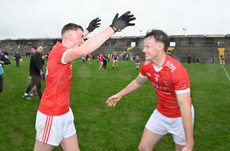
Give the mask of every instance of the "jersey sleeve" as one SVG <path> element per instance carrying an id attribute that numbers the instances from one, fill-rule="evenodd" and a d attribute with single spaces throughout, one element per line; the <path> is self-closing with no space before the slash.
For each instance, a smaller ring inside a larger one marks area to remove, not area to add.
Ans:
<path id="1" fill-rule="evenodd" d="M 139 76 L 143 78 L 147 78 L 146 71 L 145 73 L 146 69 L 146 63 L 143 63 L 141 67 L 141 69 L 139 75 Z"/>
<path id="2" fill-rule="evenodd" d="M 175 75 L 174 79 L 174 86 L 175 92 L 176 94 L 180 94 L 190 92 L 190 84 L 189 77 L 187 71 L 183 66 L 180 70 L 173 74 Z"/>
<path id="3" fill-rule="evenodd" d="M 64 58 L 67 52 L 71 50 L 72 49 L 69 49 L 65 51 L 61 51 L 59 55 L 61 58 L 60 60 L 62 64 L 66 64 L 68 63 L 64 62 Z"/>

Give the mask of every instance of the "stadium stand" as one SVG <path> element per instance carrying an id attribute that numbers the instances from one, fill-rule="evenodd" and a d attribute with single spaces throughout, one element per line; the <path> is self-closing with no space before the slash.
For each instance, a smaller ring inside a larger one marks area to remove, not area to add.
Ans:
<path id="1" fill-rule="evenodd" d="M 230 63 L 230 35 L 216 34 L 218 35 L 173 35 L 169 36 L 170 38 L 170 43 L 169 47 L 170 51 L 170 55 L 175 58 L 182 62 L 187 62 L 187 56 L 190 55 L 192 63 L 213 63 L 211 58 L 216 58 L 214 63 L 219 64 L 221 56 L 224 57 L 225 63 L 228 64 Z M 137 52 L 144 61 L 144 53 L 142 52 L 143 46 L 143 36 L 138 37 L 136 36 L 131 36 L 127 37 L 115 36 L 117 37 L 112 37 L 107 41 L 99 48 L 94 52 L 95 56 L 99 55 L 100 52 L 104 52 L 108 54 L 112 54 L 115 52 L 124 56 L 128 53 L 131 59 Z M 50 52 L 49 51 L 57 41 L 61 41 L 60 38 L 49 38 L 45 39 L 10 39 L 0 40 L 0 51 L 7 51 L 10 55 L 14 55 L 16 51 L 19 51 L 21 55 L 26 55 L 27 52 L 30 52 L 30 48 L 33 46 L 42 45 L 44 46 L 44 53 Z M 225 48 L 223 49 L 219 48 Z"/>

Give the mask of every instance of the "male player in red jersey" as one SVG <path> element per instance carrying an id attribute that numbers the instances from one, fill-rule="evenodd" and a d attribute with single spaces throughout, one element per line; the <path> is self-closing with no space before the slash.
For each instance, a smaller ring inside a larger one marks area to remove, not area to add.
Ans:
<path id="1" fill-rule="evenodd" d="M 92 56 L 91 54 L 88 54 L 88 60 L 89 64 L 91 64 L 91 60 Z"/>
<path id="2" fill-rule="evenodd" d="M 71 84 L 72 72 L 72 61 L 83 56 L 85 56 L 98 48 L 116 32 L 120 31 L 128 26 L 132 26 L 136 24 L 130 22 L 136 19 L 129 11 L 118 17 L 118 13 L 114 18 L 112 24 L 101 32 L 84 42 L 84 39 L 87 34 L 91 32 L 100 25 L 99 20 L 101 19 L 97 18 L 91 21 L 88 28 L 83 32 L 83 28 L 81 26 L 71 23 L 64 26 L 62 30 L 62 43 L 58 42 L 56 44 L 51 51 L 48 58 L 47 68 L 47 72 L 46 87 L 41 100 L 36 119 L 36 140 L 34 148 L 35 151 L 42 151 L 53 150 L 55 146 L 61 145 L 62 149 L 66 151 L 79 151 L 78 141 L 74 124 L 74 119 L 73 114 L 69 106 L 70 102 L 69 96 Z"/>
<path id="3" fill-rule="evenodd" d="M 100 55 L 98 57 L 100 65 L 99 70 L 101 70 L 103 65 L 103 59 L 104 57 L 101 52 Z"/>
<path id="4" fill-rule="evenodd" d="M 168 36 L 163 31 L 159 30 L 153 30 L 146 34 L 144 41 L 144 47 L 143 51 L 145 54 L 145 58 L 146 60 L 141 67 L 141 71 L 138 77 L 131 82 L 128 86 L 115 95 L 111 96 L 107 101 L 109 107 L 114 107 L 119 100 L 125 95 L 137 89 L 145 83 L 148 79 L 153 85 L 156 92 L 158 98 L 158 102 L 157 107 L 152 114 L 145 126 L 141 141 L 138 147 L 139 151 L 152 151 L 154 147 L 158 142 L 160 140 L 168 133 L 172 133 L 175 144 L 175 151 L 192 151 L 194 145 L 193 132 L 194 114 L 194 110 L 192 104 L 190 92 L 190 83 L 187 71 L 178 61 L 165 54 L 164 50 L 168 43 Z"/>

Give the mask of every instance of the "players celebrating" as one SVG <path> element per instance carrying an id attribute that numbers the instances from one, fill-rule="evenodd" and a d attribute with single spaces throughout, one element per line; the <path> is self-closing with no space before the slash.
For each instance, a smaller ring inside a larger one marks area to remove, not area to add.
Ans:
<path id="1" fill-rule="evenodd" d="M 190 83 L 188 75 L 186 69 L 177 61 L 169 56 L 165 54 L 164 50 L 168 43 L 168 37 L 163 31 L 157 30 L 153 30 L 146 34 L 144 41 L 144 47 L 143 51 L 145 54 L 145 58 L 146 60 L 141 67 L 141 71 L 138 77 L 131 82 L 128 86 L 115 95 L 111 96 L 107 101 L 108 106 L 114 107 L 117 103 L 123 96 L 136 90 L 140 87 L 149 79 L 153 85 L 156 92 L 158 98 L 158 102 L 157 107 L 152 114 L 147 123 L 144 130 L 141 141 L 138 148 L 140 151 L 145 150 L 151 151 L 158 142 L 160 140 L 168 133 L 171 133 L 173 136 L 176 151 L 192 151 L 194 145 L 193 132 L 194 115 L 194 111 L 191 100 L 190 91 Z"/>
<path id="2" fill-rule="evenodd" d="M 53 150 L 54 146 L 59 146 L 59 143 L 64 150 L 80 150 L 78 145 L 78 141 L 76 132 L 74 124 L 74 119 L 73 114 L 69 106 L 70 102 L 69 96 L 71 83 L 72 73 L 72 61 L 88 54 L 92 52 L 98 48 L 116 32 L 118 32 L 129 26 L 136 25 L 130 22 L 136 19 L 129 11 L 118 17 L 117 13 L 113 20 L 112 24 L 101 32 L 84 42 L 84 38 L 91 32 L 95 29 L 99 27 L 101 19 L 97 18 L 91 21 L 87 29 L 84 32 L 82 27 L 74 23 L 70 23 L 64 26 L 61 33 L 62 35 L 62 43 L 58 42 L 56 44 L 51 51 L 49 55 L 47 66 L 47 70 L 46 87 L 41 100 L 36 119 L 36 140 L 34 148 L 35 151 L 42 150 Z"/>

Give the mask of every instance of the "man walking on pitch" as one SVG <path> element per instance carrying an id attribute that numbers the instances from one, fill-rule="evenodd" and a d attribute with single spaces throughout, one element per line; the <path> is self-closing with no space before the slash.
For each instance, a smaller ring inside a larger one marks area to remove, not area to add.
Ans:
<path id="1" fill-rule="evenodd" d="M 72 61 L 88 54 L 94 51 L 98 48 L 116 32 L 120 31 L 128 26 L 132 26 L 136 24 L 130 23 L 130 21 L 135 20 L 135 17 L 128 12 L 125 12 L 122 16 L 118 17 L 118 13 L 114 18 L 112 24 L 101 32 L 84 42 L 84 39 L 87 34 L 91 32 L 100 25 L 100 20 L 101 19 L 97 18 L 91 21 L 88 28 L 84 32 L 82 27 L 78 25 L 71 23 L 64 26 L 62 30 L 62 43 L 58 42 L 56 44 L 51 51 L 48 58 L 46 84 L 46 88 L 43 94 L 37 114 L 36 121 L 36 140 L 34 148 L 35 151 L 42 150 L 53 150 L 54 147 L 61 145 L 62 149 L 66 151 L 79 151 L 78 141 L 74 124 L 74 119 L 73 114 L 69 106 L 70 105 L 70 101 L 69 97 L 71 84 L 72 72 Z"/>
<path id="2" fill-rule="evenodd" d="M 114 107 L 117 103 L 123 96 L 136 90 L 140 87 L 149 79 L 153 85 L 156 92 L 158 98 L 158 102 L 157 107 L 152 114 L 147 123 L 144 130 L 141 141 L 138 147 L 139 151 L 152 151 L 155 146 L 167 133 L 172 133 L 175 144 L 175 151 L 192 151 L 194 145 L 193 132 L 194 114 L 194 110 L 192 104 L 190 93 L 190 83 L 187 71 L 178 61 L 165 54 L 164 50 L 168 43 L 168 36 L 163 31 L 159 30 L 153 30 L 146 34 L 144 41 L 144 47 L 143 51 L 145 54 L 145 58 L 146 60 L 143 64 L 139 76 L 135 79 L 126 87 L 118 93 L 110 97 L 107 101 L 108 106 Z"/>
<path id="3" fill-rule="evenodd" d="M 43 46 L 39 46 L 38 48 L 37 46 L 37 51 L 31 56 L 30 65 L 30 75 L 32 78 L 31 77 L 31 82 L 28 86 L 26 91 L 23 96 L 23 98 L 28 99 L 32 99 L 28 97 L 28 95 L 31 90 L 34 86 L 36 86 L 37 92 L 41 100 L 42 95 L 41 88 L 41 79 L 40 75 L 42 75 L 43 74 L 42 69 L 42 64 L 41 55 L 43 51 Z"/>

